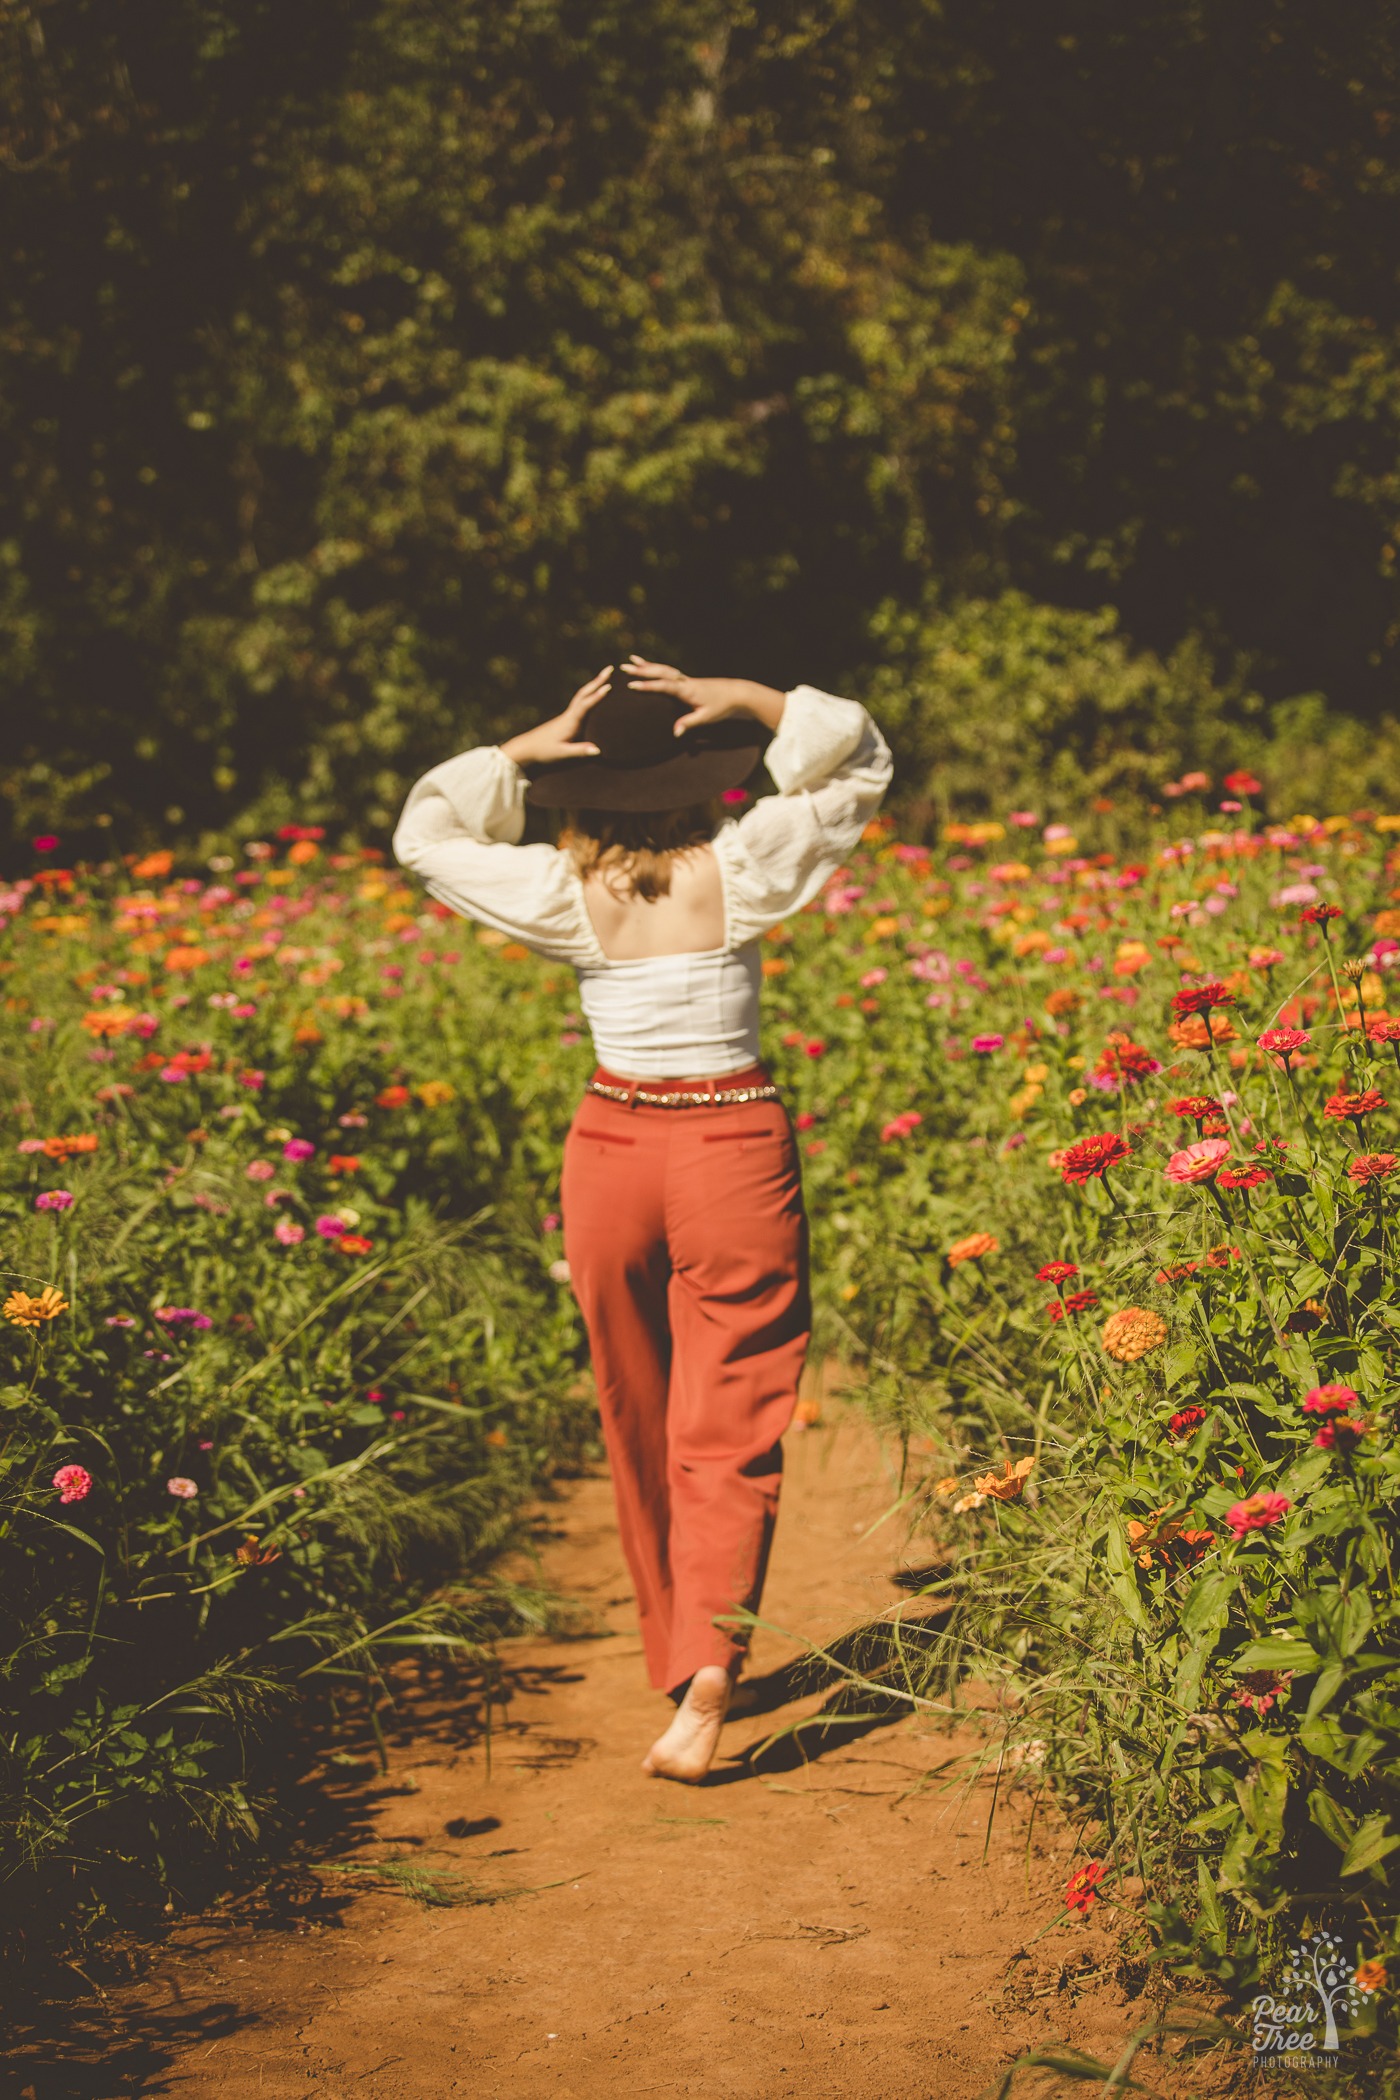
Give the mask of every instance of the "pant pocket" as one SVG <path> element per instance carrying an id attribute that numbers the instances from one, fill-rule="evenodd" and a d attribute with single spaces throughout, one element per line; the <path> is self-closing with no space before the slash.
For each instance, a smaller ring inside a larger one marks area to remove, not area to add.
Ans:
<path id="1" fill-rule="evenodd" d="M 570 1135 L 581 1141 L 596 1142 L 621 1146 L 634 1146 L 637 1142 L 635 1136 L 613 1133 L 594 1129 L 576 1128 Z"/>

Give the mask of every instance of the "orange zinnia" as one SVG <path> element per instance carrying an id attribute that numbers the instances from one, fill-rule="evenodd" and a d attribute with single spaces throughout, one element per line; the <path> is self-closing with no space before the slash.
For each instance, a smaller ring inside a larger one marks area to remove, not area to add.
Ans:
<path id="1" fill-rule="evenodd" d="M 1101 1336 L 1104 1352 L 1116 1361 L 1132 1363 L 1164 1343 L 1167 1335 L 1167 1324 L 1160 1314 L 1150 1310 L 1130 1307 L 1113 1314 L 1104 1324 Z"/>
<path id="2" fill-rule="evenodd" d="M 945 1258 L 951 1268 L 967 1261 L 978 1260 L 987 1255 L 999 1251 L 999 1242 L 991 1233 L 979 1232 L 968 1235 L 956 1242 L 948 1249 Z"/>

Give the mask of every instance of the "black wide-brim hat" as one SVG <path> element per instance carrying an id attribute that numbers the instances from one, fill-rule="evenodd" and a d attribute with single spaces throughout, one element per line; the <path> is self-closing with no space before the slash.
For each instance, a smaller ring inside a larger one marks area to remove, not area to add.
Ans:
<path id="1" fill-rule="evenodd" d="M 585 716 L 578 738 L 598 745 L 599 755 L 528 767 L 527 801 L 535 806 L 620 812 L 663 812 L 704 803 L 727 790 L 741 786 L 751 775 L 772 734 L 751 716 L 733 717 L 676 735 L 674 724 L 690 710 L 670 695 L 613 688 Z"/>

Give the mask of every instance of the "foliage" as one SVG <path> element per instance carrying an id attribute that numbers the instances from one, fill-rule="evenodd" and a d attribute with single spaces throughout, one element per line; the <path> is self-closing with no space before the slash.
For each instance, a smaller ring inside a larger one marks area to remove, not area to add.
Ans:
<path id="1" fill-rule="evenodd" d="M 527 996 L 506 1013 L 495 972 L 458 971 L 449 931 L 373 864 L 341 859 L 339 875 L 302 882 L 293 868 L 165 884 L 144 879 L 46 871 L 2 942 L 10 1034 L 3 1071 L 9 1137 L 0 1166 L 5 1249 L 0 1332 L 0 1858 L 10 1919 L 64 1923 L 167 1893 L 187 1900 L 230 1862 L 280 1843 L 273 1779 L 293 1711 L 325 1709 L 342 1693 L 373 1720 L 392 1660 L 476 1661 L 495 1631 L 538 1616 L 534 1600 L 493 1572 L 522 1500 L 586 1447 L 578 1323 L 529 1193 L 551 1158 L 565 1075 L 542 1067 Z"/>
<path id="2" fill-rule="evenodd" d="M 1130 731 L 1128 773 L 1179 748 L 1209 763 L 1225 722 L 1263 736 L 1272 706 L 1311 693 L 1370 722 L 1390 705 L 1397 638 L 1396 315 L 1385 225 L 1397 172 L 1395 0 L 1368 10 L 1247 4 L 1213 16 L 1182 0 L 1157 0 L 1106 29 L 1084 0 L 1013 12 L 991 0 L 712 4 L 341 0 L 293 11 L 262 0 L 18 0 L 0 20 L 0 431 L 11 466 L 0 500 L 0 682 L 15 721 L 0 777 L 15 837 L 58 829 L 81 851 L 159 831 L 256 833 L 294 815 L 385 828 L 407 780 L 450 744 L 513 727 L 629 646 L 790 683 L 804 674 L 889 698 L 921 777 L 935 719 L 1016 757 L 1004 691 L 945 658 L 948 647 L 1009 670 L 1031 744 L 1046 736 L 1044 698 L 1073 672 L 1069 732 L 1097 770 Z M 1271 781 L 1311 764 L 1312 722 L 1287 731 Z M 919 684 L 906 711 L 890 663 Z"/>

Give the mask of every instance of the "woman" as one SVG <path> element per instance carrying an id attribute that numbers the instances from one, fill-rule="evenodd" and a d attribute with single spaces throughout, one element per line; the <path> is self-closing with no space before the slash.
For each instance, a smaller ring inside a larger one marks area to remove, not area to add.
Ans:
<path id="1" fill-rule="evenodd" d="M 561 715 L 496 747 L 471 750 L 433 769 L 412 790 L 394 839 L 395 855 L 452 908 L 575 968 L 599 1063 L 566 1139 L 562 1189 L 565 1250 L 590 1342 L 624 1548 L 633 1577 L 650 1677 L 678 1706 L 644 1763 L 651 1774 L 696 1782 L 711 1763 L 747 1639 L 732 1617 L 758 1606 L 777 1506 L 782 1450 L 809 1336 L 806 1226 L 792 1129 L 759 1056 L 759 936 L 810 899 L 851 850 L 882 799 L 891 772 L 888 748 L 863 707 L 801 685 L 788 694 L 741 679 L 697 679 L 633 655 L 625 689 L 613 689 L 611 665 L 579 690 Z M 721 820 L 720 796 L 738 796 L 764 747 L 779 795 L 758 800 L 740 820 Z M 567 812 L 559 846 L 519 844 L 527 802 Z"/>

